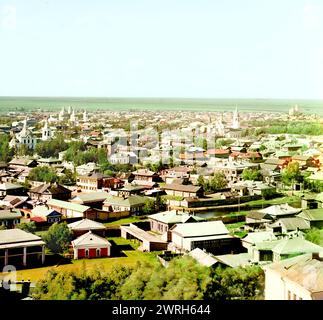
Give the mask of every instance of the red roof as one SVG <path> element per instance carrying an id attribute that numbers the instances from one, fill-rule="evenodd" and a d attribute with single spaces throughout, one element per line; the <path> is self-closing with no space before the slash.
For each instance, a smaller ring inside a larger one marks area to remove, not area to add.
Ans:
<path id="1" fill-rule="evenodd" d="M 246 153 L 238 152 L 232 152 L 230 155 L 230 157 L 238 157 L 250 159 L 253 158 L 262 158 L 262 155 L 260 153 L 256 152 L 250 152 Z"/>
<path id="2" fill-rule="evenodd" d="M 230 152 L 230 150 L 220 149 L 208 149 L 207 152 L 207 154 L 213 155 L 218 154 L 229 154 Z"/>
<path id="3" fill-rule="evenodd" d="M 45 222 L 46 220 L 46 218 L 42 217 L 34 217 L 30 218 L 30 221 L 39 222 Z"/>

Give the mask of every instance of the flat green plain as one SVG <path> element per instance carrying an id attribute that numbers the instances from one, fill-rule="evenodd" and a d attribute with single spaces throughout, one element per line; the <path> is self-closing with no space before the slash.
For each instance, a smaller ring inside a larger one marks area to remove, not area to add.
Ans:
<path id="1" fill-rule="evenodd" d="M 198 99 L 164 98 L 95 98 L 91 97 L 87 98 L 73 97 L 0 97 L 0 112 L 5 113 L 9 111 L 45 111 L 52 112 L 60 110 L 61 108 L 70 106 L 78 110 L 82 110 L 95 111 L 99 110 L 126 111 L 138 111 L 142 110 L 159 111 L 198 111 L 202 112 L 219 111 L 231 111 L 237 107 L 241 112 L 288 112 L 289 109 L 297 104 L 301 112 L 312 114 L 323 115 L 323 100 L 303 100 L 291 99 L 287 100 L 277 99 Z"/>

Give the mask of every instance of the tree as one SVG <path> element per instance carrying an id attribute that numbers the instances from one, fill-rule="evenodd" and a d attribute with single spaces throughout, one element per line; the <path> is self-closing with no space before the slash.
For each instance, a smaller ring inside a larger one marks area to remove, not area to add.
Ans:
<path id="1" fill-rule="evenodd" d="M 45 166 L 40 166 L 33 168 L 30 172 L 27 179 L 34 181 L 38 181 L 42 182 L 53 183 L 58 181 L 58 177 L 55 170 L 52 168 Z"/>
<path id="2" fill-rule="evenodd" d="M 321 246 L 323 245 L 323 234 L 322 230 L 315 228 L 311 228 L 311 229 L 307 231 L 305 235 L 305 239 L 311 242 Z"/>
<path id="3" fill-rule="evenodd" d="M 204 299 L 223 300 L 230 300 L 234 299 L 245 300 L 250 300 L 261 299 L 264 291 L 264 271 L 258 266 L 247 266 L 249 267 L 225 268 L 218 267 L 211 272 L 212 281 L 209 284 L 205 294 Z"/>
<path id="4" fill-rule="evenodd" d="M 242 173 L 242 176 L 241 176 L 243 180 L 261 181 L 262 179 L 262 175 L 260 170 L 256 169 L 251 169 L 245 168 Z"/>
<path id="5" fill-rule="evenodd" d="M 70 142 L 66 151 L 64 155 L 64 160 L 67 161 L 71 162 L 72 161 L 74 162 L 75 158 L 74 160 L 75 155 L 86 150 L 86 148 L 84 142 L 80 141 L 74 141 Z"/>
<path id="6" fill-rule="evenodd" d="M 27 232 L 32 233 L 34 234 L 36 231 L 36 226 L 35 222 L 31 221 L 33 222 L 23 223 L 21 223 L 17 225 L 16 224 L 16 228 L 23 230 Z"/>
<path id="7" fill-rule="evenodd" d="M 131 270 L 129 267 L 121 266 L 113 266 L 112 271 L 108 273 L 104 270 L 97 268 L 89 272 L 83 268 L 80 273 L 68 272 L 58 272 L 52 269 L 48 272 L 44 278 L 37 282 L 35 289 L 33 292 L 33 299 L 38 300 L 100 300 L 115 299 L 117 290 L 122 286 L 126 278 L 130 276 Z"/>
<path id="8" fill-rule="evenodd" d="M 6 162 L 10 161 L 14 153 L 12 149 L 9 148 L 9 136 L 5 134 L 1 134 L 0 137 L 0 161 Z"/>
<path id="9" fill-rule="evenodd" d="M 201 175 L 200 174 L 197 180 L 197 185 L 199 186 L 203 186 L 204 188 L 205 184 L 205 181 L 203 176 Z"/>
<path id="10" fill-rule="evenodd" d="M 67 226 L 66 222 L 62 222 L 64 223 L 54 223 L 45 234 L 42 239 L 46 242 L 47 247 L 53 252 L 56 253 L 62 253 L 67 250 L 69 246 L 72 239 L 73 234 L 72 232 Z"/>
<path id="11" fill-rule="evenodd" d="M 154 262 L 149 263 L 140 261 L 132 268 L 121 266 L 112 267 L 112 271 L 108 272 L 101 267 L 89 272 L 84 268 L 79 272 L 67 272 L 52 270 L 48 272 L 45 278 L 37 282 L 33 295 L 33 299 L 62 300 L 98 300 L 102 299 L 135 300 L 151 299 L 160 300 L 192 300 L 213 299 L 217 300 L 248 299 L 258 299 L 262 298 L 264 287 L 264 274 L 260 266 L 255 266 L 232 268 L 221 268 L 211 269 L 201 265 L 188 255 L 181 257 L 175 258 L 170 261 L 168 267 L 164 268 L 160 263 Z"/>
<path id="12" fill-rule="evenodd" d="M 143 209 L 144 214 L 148 215 L 156 212 L 156 201 L 154 199 L 148 198 L 145 202 Z"/>
<path id="13" fill-rule="evenodd" d="M 2 230 L 6 230 L 7 229 L 4 225 L 0 225 L 0 232 Z"/>
<path id="14" fill-rule="evenodd" d="M 209 184 L 212 191 L 216 191 L 221 189 L 226 188 L 228 183 L 224 174 L 225 173 L 219 172 L 215 172 L 213 176 L 210 180 Z"/>
<path id="15" fill-rule="evenodd" d="M 74 184 L 76 180 L 76 174 L 71 171 L 70 169 L 66 169 L 64 175 L 59 177 L 58 180 L 60 184 L 64 184 L 69 185 Z"/>
<path id="16" fill-rule="evenodd" d="M 41 141 L 37 143 L 35 150 L 39 156 L 46 158 L 52 157 L 57 158 L 59 155 L 59 153 L 67 149 L 68 145 L 64 140 L 64 136 L 62 134 L 58 134 L 55 138 L 47 141 Z"/>
<path id="17" fill-rule="evenodd" d="M 301 182 L 303 179 L 299 165 L 299 163 L 297 162 L 290 162 L 284 170 L 283 169 L 282 176 L 282 180 L 285 184 L 290 185 L 294 184 L 296 182 Z"/>

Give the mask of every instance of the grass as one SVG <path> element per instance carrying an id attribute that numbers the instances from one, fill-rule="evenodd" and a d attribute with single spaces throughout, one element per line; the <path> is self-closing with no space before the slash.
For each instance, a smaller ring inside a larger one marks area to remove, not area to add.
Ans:
<path id="1" fill-rule="evenodd" d="M 245 222 L 243 221 L 244 222 L 239 222 L 231 224 L 226 224 L 227 229 L 228 229 L 231 235 L 233 235 L 237 236 L 241 238 L 247 234 L 247 232 L 245 231 L 240 230 L 240 228 L 244 226 Z"/>
<path id="2" fill-rule="evenodd" d="M 268 200 L 264 200 L 260 199 L 261 200 L 255 200 L 248 202 L 244 203 L 251 206 L 256 205 L 263 205 L 261 204 L 267 205 L 271 205 L 282 204 L 286 203 L 290 204 L 297 203 L 295 202 L 300 203 L 300 198 L 297 196 L 286 196 L 282 197 Z"/>
<path id="3" fill-rule="evenodd" d="M 241 222 L 239 222 L 231 224 L 226 224 L 226 226 L 229 231 L 233 231 L 240 228 L 240 227 L 244 226 L 245 222 L 243 221 Z"/>
<path id="4" fill-rule="evenodd" d="M 223 215 L 226 217 L 234 217 L 241 216 L 245 216 L 251 211 L 249 210 L 240 210 L 240 212 L 236 211 L 237 212 L 232 212 L 228 214 Z"/>
<path id="5" fill-rule="evenodd" d="M 112 257 L 106 258 L 92 259 L 72 260 L 71 263 L 63 265 L 43 267 L 31 269 L 18 270 L 16 274 L 18 280 L 29 280 L 35 282 L 45 277 L 46 273 L 51 269 L 59 271 L 68 272 L 76 272 L 81 271 L 84 267 L 87 271 L 98 269 L 107 271 L 111 270 L 113 266 L 120 265 L 132 267 L 139 261 L 151 263 L 157 263 L 157 255 L 161 252 L 143 252 L 135 250 L 138 246 L 138 244 L 126 239 L 114 237 L 109 238 L 109 240 L 113 241 L 115 245 L 120 246 L 130 246 L 128 250 L 121 250 L 124 256 L 120 257 Z"/>

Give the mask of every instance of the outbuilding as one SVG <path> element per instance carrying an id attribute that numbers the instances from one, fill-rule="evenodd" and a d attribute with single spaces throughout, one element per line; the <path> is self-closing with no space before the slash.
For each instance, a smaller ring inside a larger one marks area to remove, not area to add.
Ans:
<path id="1" fill-rule="evenodd" d="M 106 239 L 94 234 L 91 230 L 76 239 L 72 241 L 72 245 L 74 253 L 74 259 L 91 258 L 109 257 L 111 254 L 111 243 Z"/>

